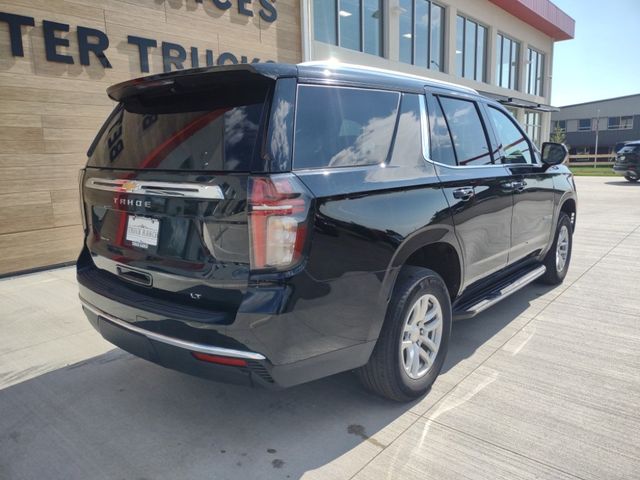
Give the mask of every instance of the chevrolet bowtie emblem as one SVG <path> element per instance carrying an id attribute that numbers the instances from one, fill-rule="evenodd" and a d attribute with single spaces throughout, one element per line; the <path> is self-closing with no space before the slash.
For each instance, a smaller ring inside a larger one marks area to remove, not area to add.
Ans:
<path id="1" fill-rule="evenodd" d="M 121 189 L 126 192 L 131 192 L 137 189 L 138 185 L 137 182 L 131 181 L 127 181 L 121 184 Z"/>

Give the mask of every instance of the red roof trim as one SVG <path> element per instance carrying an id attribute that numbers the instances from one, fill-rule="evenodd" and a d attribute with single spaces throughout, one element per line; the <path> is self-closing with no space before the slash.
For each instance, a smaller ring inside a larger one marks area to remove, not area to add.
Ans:
<path id="1" fill-rule="evenodd" d="M 509 13 L 548 35 L 556 40 L 566 40 L 574 38 L 575 32 L 575 20 L 560 9 L 549 0 L 489 0 Z"/>

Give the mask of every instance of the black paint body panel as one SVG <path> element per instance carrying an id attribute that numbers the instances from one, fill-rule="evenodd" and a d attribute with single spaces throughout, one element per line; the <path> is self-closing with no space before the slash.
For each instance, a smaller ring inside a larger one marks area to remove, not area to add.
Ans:
<path id="1" fill-rule="evenodd" d="M 465 89 L 431 84 L 428 80 L 415 77 L 365 72 L 347 67 L 335 69 L 329 76 L 321 66 L 258 65 L 205 69 L 149 77 L 148 83 L 233 71 L 244 77 L 261 76 L 276 83 L 269 124 L 263 133 L 260 171 L 240 173 L 86 170 L 84 176 L 154 181 L 203 182 L 220 187 L 226 196 L 219 202 L 156 197 L 150 207 L 124 206 L 113 207 L 113 193 L 84 191 L 84 201 L 90 220 L 78 266 L 79 295 L 85 302 L 119 319 L 145 329 L 187 341 L 262 354 L 266 359 L 246 368 L 210 365 L 194 360 L 188 352 L 135 336 L 86 311 L 93 326 L 114 344 L 161 365 L 209 378 L 269 386 L 289 386 L 365 365 L 380 333 L 397 274 L 409 257 L 423 247 L 436 243 L 447 244 L 458 256 L 461 282 L 451 294 L 454 301 L 509 273 L 510 266 L 522 261 L 539 261 L 548 249 L 561 206 L 568 199 L 575 201 L 575 187 L 567 167 L 489 165 L 481 168 L 460 168 L 434 163 L 416 151 L 416 161 L 393 164 L 292 171 L 312 195 L 309 239 L 304 261 L 292 271 L 259 274 L 250 270 L 250 237 L 247 224 L 247 181 L 252 174 L 291 171 L 291 127 L 296 84 L 308 83 L 394 90 L 421 95 L 432 90 L 484 102 L 483 98 Z M 168 224 L 189 222 L 194 233 L 188 255 L 139 250 L 125 245 L 114 245 L 117 222 L 108 216 L 136 214 L 156 216 Z M 136 286 L 113 275 L 117 264 L 148 272 L 163 289 Z M 144 80 L 117 85 L 109 89 L 110 96 L 120 99 L 140 94 Z M 273 125 L 277 100 L 282 100 L 285 130 L 279 132 Z M 469 203 L 458 200 L 452 192 L 468 185 L 477 193 Z M 516 194 L 504 186 L 514 179 L 526 179 L 527 189 Z M 205 232 L 201 226 L 208 223 L 214 231 Z M 175 308 L 163 308 L 167 301 L 175 304 Z"/>

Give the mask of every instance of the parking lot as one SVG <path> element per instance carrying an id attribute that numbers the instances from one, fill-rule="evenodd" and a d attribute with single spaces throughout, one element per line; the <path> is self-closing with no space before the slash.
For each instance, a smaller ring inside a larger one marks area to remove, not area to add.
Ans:
<path id="1" fill-rule="evenodd" d="M 274 392 L 214 383 L 170 371 L 111 347 L 90 327 L 79 307 L 73 267 L 0 280 L 0 479 L 251 479 L 508 478 L 571 478 L 590 479 L 639 478 L 640 465 L 640 186 L 617 178 L 578 177 L 578 217 L 571 269 L 564 284 L 552 289 L 535 283 L 475 318 L 454 324 L 451 348 L 442 374 L 427 397 L 411 404 L 396 404 L 365 393 L 350 372 L 287 390 Z"/>

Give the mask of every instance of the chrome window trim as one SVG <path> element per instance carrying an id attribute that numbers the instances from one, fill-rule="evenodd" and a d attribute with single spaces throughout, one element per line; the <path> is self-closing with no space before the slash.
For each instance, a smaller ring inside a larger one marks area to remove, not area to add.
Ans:
<path id="1" fill-rule="evenodd" d="M 144 195 L 164 196 L 210 200 L 224 200 L 224 195 L 222 189 L 216 185 L 211 185 L 192 183 L 165 182 L 117 179 L 90 178 L 85 181 L 85 187 L 90 189 L 122 193 Z"/>
<path id="2" fill-rule="evenodd" d="M 421 120 L 421 135 L 422 151 L 424 159 L 430 160 L 430 134 L 428 116 L 426 105 L 426 98 L 424 94 L 419 95 L 419 100 Z"/>
<path id="3" fill-rule="evenodd" d="M 252 360 L 266 360 L 266 357 L 258 353 L 218 347 L 190 342 L 167 336 L 146 330 L 113 316 L 105 312 L 90 304 L 81 297 L 80 298 L 83 307 L 96 315 L 122 328 L 135 333 L 140 334 L 150 339 L 190 351 L 215 355 Z"/>

